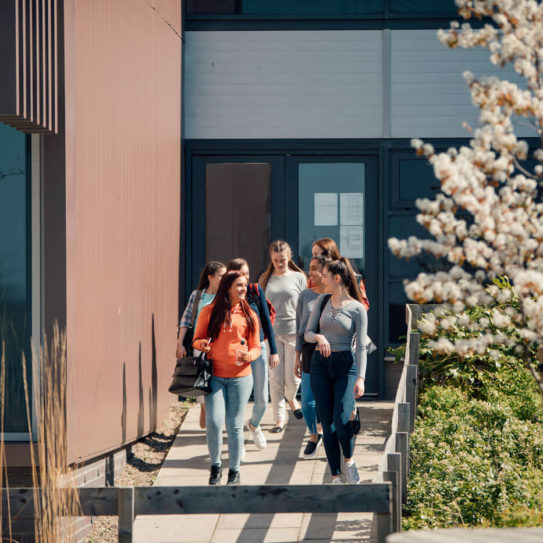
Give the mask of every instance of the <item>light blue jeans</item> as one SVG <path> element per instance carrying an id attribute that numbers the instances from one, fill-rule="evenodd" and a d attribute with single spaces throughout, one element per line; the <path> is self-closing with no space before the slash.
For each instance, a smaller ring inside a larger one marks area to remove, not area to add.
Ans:
<path id="1" fill-rule="evenodd" d="M 253 428 L 257 428 L 260 424 L 265 412 L 268 402 L 269 397 L 268 386 L 268 359 L 267 346 L 264 340 L 261 344 L 261 353 L 259 358 L 251 363 L 254 386 L 254 403 L 250 423 Z"/>
<path id="2" fill-rule="evenodd" d="M 310 373 L 306 373 L 302 371 L 301 394 L 301 400 L 302 410 L 305 422 L 310 434 L 317 434 L 317 417 L 316 404 L 311 387 L 310 377 Z"/>
<path id="3" fill-rule="evenodd" d="M 212 464 L 221 464 L 222 444 L 222 429 L 226 422 L 229 459 L 229 468 L 233 470 L 239 470 L 244 441 L 243 428 L 244 411 L 250 396 L 253 385 L 253 379 L 252 375 L 242 377 L 232 378 L 224 378 L 213 376 L 211 380 L 211 393 L 205 396 L 206 414 L 206 433 L 207 443 Z"/>

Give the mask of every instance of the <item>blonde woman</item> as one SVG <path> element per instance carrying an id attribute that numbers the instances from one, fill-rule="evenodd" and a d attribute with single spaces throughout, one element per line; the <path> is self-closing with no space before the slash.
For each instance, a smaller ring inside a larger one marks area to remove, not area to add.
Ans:
<path id="1" fill-rule="evenodd" d="M 286 418 L 285 399 L 287 400 L 296 418 L 300 419 L 304 416 L 296 396 L 301 381 L 294 373 L 295 352 L 296 344 L 296 309 L 299 295 L 307 286 L 307 279 L 304 273 L 292 260 L 292 252 L 290 246 L 284 241 L 273 241 L 269 248 L 270 263 L 267 269 L 260 278 L 259 283 L 276 310 L 275 324 L 273 328 L 280 361 L 279 365 L 270 371 L 270 392 L 275 426 L 269 431 L 276 433 L 283 431 Z"/>

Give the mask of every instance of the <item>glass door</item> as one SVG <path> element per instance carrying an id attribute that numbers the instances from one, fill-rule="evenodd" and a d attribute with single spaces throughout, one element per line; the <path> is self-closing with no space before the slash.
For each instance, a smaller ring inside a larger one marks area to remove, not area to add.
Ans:
<path id="1" fill-rule="evenodd" d="M 287 239 L 292 245 L 300 266 L 307 270 L 311 255 L 311 248 L 314 241 L 320 238 L 327 237 L 335 240 L 342 255 L 349 258 L 355 270 L 365 282 L 368 296 L 371 305 L 369 313 L 369 334 L 375 343 L 379 343 L 378 330 L 379 317 L 378 252 L 378 174 L 376 156 L 337 156 L 302 156 L 288 157 L 286 167 L 287 184 L 286 209 L 286 229 Z M 378 394 L 378 355 L 373 353 L 368 361 L 366 383 L 367 397 L 373 397 Z"/>

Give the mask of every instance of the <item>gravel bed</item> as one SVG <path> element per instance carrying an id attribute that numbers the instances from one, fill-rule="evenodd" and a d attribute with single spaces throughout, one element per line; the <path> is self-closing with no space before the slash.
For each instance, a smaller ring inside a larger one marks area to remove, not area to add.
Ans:
<path id="1" fill-rule="evenodd" d="M 176 402 L 170 405 L 167 415 L 158 429 L 132 446 L 132 454 L 122 473 L 115 482 L 116 486 L 122 487 L 131 486 L 152 486 L 163 462 L 175 438 L 188 410 L 189 404 L 185 402 Z M 94 518 L 91 530 L 84 543 L 117 543 L 117 528 L 118 522 L 117 517 L 102 516 Z"/>

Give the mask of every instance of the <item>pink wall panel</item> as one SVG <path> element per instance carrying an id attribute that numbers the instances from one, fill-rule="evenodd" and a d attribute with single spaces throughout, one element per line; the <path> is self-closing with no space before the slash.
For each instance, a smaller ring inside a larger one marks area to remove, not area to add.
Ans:
<path id="1" fill-rule="evenodd" d="M 69 460 L 76 462 L 116 448 L 150 431 L 163 418 L 168 404 L 176 399 L 167 392 L 174 360 L 178 306 L 180 202 L 180 174 L 181 42 L 176 29 L 181 29 L 180 0 L 65 0 L 66 114 L 66 230 Z"/>

